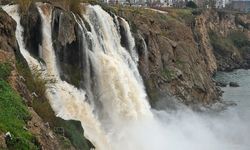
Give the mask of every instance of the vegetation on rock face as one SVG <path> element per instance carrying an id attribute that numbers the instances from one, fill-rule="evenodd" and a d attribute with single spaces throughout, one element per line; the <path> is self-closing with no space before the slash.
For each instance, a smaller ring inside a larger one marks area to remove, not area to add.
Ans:
<path id="1" fill-rule="evenodd" d="M 232 51 L 238 48 L 242 53 L 242 50 L 247 47 L 250 47 L 250 42 L 247 36 L 244 32 L 240 31 L 235 31 L 231 32 L 228 36 L 224 37 L 221 37 L 216 33 L 212 31 L 210 31 L 209 34 L 210 40 L 213 47 L 215 51 L 217 51 L 225 53 L 228 51 Z"/>
<path id="2" fill-rule="evenodd" d="M 0 66 L 0 132 L 7 133 L 5 132 L 10 132 L 10 133 L 12 137 L 6 140 L 6 143 L 8 147 L 8 149 L 14 150 L 18 149 L 23 150 L 29 149 L 33 150 L 34 149 L 38 149 L 38 145 L 36 143 L 36 139 L 29 131 L 25 130 L 26 122 L 30 119 L 30 115 L 26 106 L 22 103 L 22 99 L 11 87 L 6 81 L 6 80 L 10 74 L 11 70 L 11 65 L 8 63 L 1 63 Z"/>
<path id="3" fill-rule="evenodd" d="M 59 6 L 66 10 L 69 10 L 76 14 L 80 15 L 85 11 L 84 7 L 81 6 L 81 3 L 85 3 L 89 2 L 94 4 L 98 3 L 94 0 L 16 0 L 16 2 L 19 6 L 19 10 L 21 14 L 23 14 L 27 13 L 31 5 L 35 3 L 33 2 L 49 2 L 56 5 L 56 4 L 60 4 L 57 6 Z"/>
<path id="4" fill-rule="evenodd" d="M 37 93 L 37 97 L 33 97 L 32 106 L 32 107 L 36 112 L 43 120 L 44 121 L 49 123 L 51 128 L 53 129 L 58 127 L 63 128 L 64 132 L 64 135 L 58 135 L 59 137 L 62 136 L 64 137 L 59 138 L 63 148 L 67 149 L 67 146 L 69 146 L 69 142 L 65 137 L 69 139 L 76 149 L 84 149 L 88 150 L 92 146 L 90 142 L 86 139 L 85 138 L 83 134 L 83 130 L 80 123 L 76 121 L 66 121 L 58 117 L 56 117 L 54 112 L 50 105 L 50 104 L 45 94 L 46 86 L 47 83 L 51 83 L 56 82 L 52 80 L 48 80 L 41 78 L 41 72 L 38 70 L 34 69 L 31 75 L 31 72 L 28 66 L 25 61 L 20 57 L 22 56 L 17 56 L 17 61 L 16 65 L 19 73 L 20 74 L 25 78 L 25 83 L 28 87 L 29 91 Z"/>
<path id="5" fill-rule="evenodd" d="M 232 32 L 229 36 L 229 37 L 233 43 L 237 48 L 250 47 L 250 42 L 247 36 L 244 32 L 239 31 L 236 31 Z"/>
<path id="6" fill-rule="evenodd" d="M 17 59 L 17 61 L 16 66 L 18 71 L 25 79 L 25 84 L 29 90 L 29 91 L 34 92 L 35 92 L 37 96 L 37 100 L 38 99 L 42 101 L 45 101 L 46 99 L 45 93 L 46 89 L 46 83 L 50 82 L 41 78 L 41 72 L 40 72 L 34 68 L 34 74 L 31 74 L 31 72 L 27 65 L 24 61 L 22 61 L 19 59 Z"/>
<path id="7" fill-rule="evenodd" d="M 215 31 L 210 31 L 209 34 L 210 41 L 214 51 L 215 56 L 217 59 L 217 65 L 219 70 L 226 71 L 231 71 L 234 69 L 243 68 L 247 68 L 249 67 L 250 59 L 250 54 L 249 56 L 250 48 L 250 41 L 246 33 L 241 30 L 235 30 L 230 32 L 225 36 L 220 35 L 220 33 L 216 33 Z"/>
<path id="8" fill-rule="evenodd" d="M 0 79 L 7 80 L 7 79 L 9 76 L 11 72 L 12 68 L 11 64 L 6 62 L 5 63 L 1 63 L 0 66 Z"/>
<path id="9" fill-rule="evenodd" d="M 69 10 L 75 13 L 76 14 L 77 14 L 81 15 L 83 11 L 83 6 L 82 8 L 80 2 L 81 4 L 82 0 L 64 0 L 62 1 L 64 8 L 67 8 L 65 9 Z"/>
<path id="10" fill-rule="evenodd" d="M 174 72 L 171 70 L 167 68 L 165 68 L 162 72 L 163 77 L 167 80 L 170 81 L 174 76 Z"/>
<path id="11" fill-rule="evenodd" d="M 16 0 L 17 4 L 19 5 L 19 9 L 20 13 L 26 13 L 31 5 L 33 1 L 34 0 Z"/>
<path id="12" fill-rule="evenodd" d="M 221 54 L 225 55 L 229 54 L 226 52 L 230 51 L 233 51 L 234 47 L 233 43 L 229 38 L 225 38 L 219 37 L 219 35 L 213 31 L 210 31 L 209 34 L 210 41 L 212 45 L 214 50 L 217 52 L 221 53 Z"/>

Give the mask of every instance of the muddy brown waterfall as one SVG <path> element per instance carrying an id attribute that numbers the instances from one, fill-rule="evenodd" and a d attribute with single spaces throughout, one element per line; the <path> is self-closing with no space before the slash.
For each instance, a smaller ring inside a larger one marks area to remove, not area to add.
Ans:
<path id="1" fill-rule="evenodd" d="M 39 46 L 39 56 L 34 56 L 25 47 L 23 34 L 24 30 L 20 22 L 20 18 L 17 5 L 4 6 L 4 10 L 17 22 L 16 36 L 20 49 L 21 53 L 28 63 L 31 70 L 34 68 L 39 69 L 42 73 L 42 78 L 54 81 L 46 84 L 46 95 L 56 115 L 66 120 L 76 120 L 80 121 L 83 128 L 85 137 L 91 141 L 97 150 L 191 150 L 233 150 L 237 149 L 244 150 L 249 150 L 248 140 L 233 140 L 236 139 L 241 139 L 240 133 L 247 131 L 249 127 L 241 122 L 232 112 L 226 112 L 219 115 L 203 114 L 194 112 L 182 104 L 176 103 L 176 110 L 156 110 L 151 107 L 148 101 L 148 97 L 144 86 L 144 82 L 138 70 L 139 56 L 142 53 L 147 66 L 153 58 L 148 58 L 152 53 L 152 46 L 148 39 L 143 35 L 137 36 L 142 42 L 143 52 L 136 49 L 136 43 L 130 28 L 129 24 L 125 19 L 105 11 L 99 5 L 86 5 L 86 11 L 81 15 L 70 12 L 64 16 L 61 9 L 55 8 L 50 4 L 44 3 L 38 3 L 36 4 L 41 20 L 41 28 L 42 40 Z M 165 42 L 172 43 L 171 51 L 175 46 L 175 50 L 181 52 L 185 47 L 180 48 L 173 41 L 167 40 Z M 230 118 L 234 121 L 238 121 L 241 126 L 237 126 L 228 120 Z M 237 133 L 229 134 L 233 127 L 237 128 Z M 202 74 L 199 74 L 199 78 L 203 79 Z M 192 50 L 196 53 L 196 48 Z M 227 126 L 220 127 L 222 124 Z M 72 23 L 72 26 L 66 26 Z M 250 139 L 248 135 L 244 136 Z M 76 34 L 69 34 L 72 32 Z"/>

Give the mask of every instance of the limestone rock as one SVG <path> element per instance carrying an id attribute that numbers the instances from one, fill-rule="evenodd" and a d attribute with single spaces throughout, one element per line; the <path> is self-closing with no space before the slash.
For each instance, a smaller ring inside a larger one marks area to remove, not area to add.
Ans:
<path id="1" fill-rule="evenodd" d="M 0 8 L 0 49 L 7 51 L 13 52 L 18 50 L 18 45 L 16 41 L 15 35 L 16 23 L 7 13 Z"/>
<path id="2" fill-rule="evenodd" d="M 187 104 L 200 103 L 204 104 L 208 103 L 212 103 L 219 99 L 219 94 L 212 80 L 212 73 L 216 71 L 216 61 L 210 44 L 209 43 L 207 32 L 204 20 L 199 20 L 199 22 L 203 24 L 197 30 L 197 32 L 205 32 L 200 34 L 201 40 L 201 48 L 197 47 L 197 42 L 194 37 L 191 29 L 183 23 L 177 20 L 171 19 L 168 20 L 168 17 L 161 17 L 151 11 L 134 14 L 124 10 L 123 16 L 127 20 L 137 29 L 137 34 L 140 34 L 144 40 L 147 46 L 148 54 L 147 58 L 143 55 L 142 44 L 142 40 L 136 37 L 136 44 L 140 55 L 139 64 L 139 70 L 144 79 L 146 87 L 150 100 L 151 105 L 154 107 L 158 100 L 166 99 L 165 95 L 168 93 L 175 96 L 183 102 Z"/>
<path id="3" fill-rule="evenodd" d="M 42 28 L 41 18 L 37 8 L 35 4 L 33 4 L 29 7 L 28 11 L 20 14 L 21 18 L 20 22 L 23 27 L 24 31 L 23 32 L 24 42 L 27 48 L 31 54 L 37 57 L 39 56 L 39 45 L 41 45 L 42 41 Z"/>

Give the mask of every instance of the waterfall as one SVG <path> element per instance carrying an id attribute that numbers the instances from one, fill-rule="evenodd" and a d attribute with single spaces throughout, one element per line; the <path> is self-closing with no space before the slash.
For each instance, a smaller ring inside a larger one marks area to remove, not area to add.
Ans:
<path id="1" fill-rule="evenodd" d="M 128 42 L 128 49 L 134 61 L 137 62 L 139 60 L 138 55 L 135 49 L 135 42 L 134 38 L 133 38 L 131 33 L 130 31 L 130 27 L 127 21 L 124 20 L 126 19 L 120 18 L 121 20 L 121 22 L 124 28 L 126 35 L 125 35 Z"/>
<path id="2" fill-rule="evenodd" d="M 37 3 L 37 7 L 42 20 L 42 28 L 43 40 L 39 52 L 39 56 L 45 63 L 40 63 L 37 59 L 33 57 L 25 47 L 23 35 L 23 28 L 20 23 L 20 18 L 17 5 L 4 6 L 3 9 L 17 22 L 16 35 L 20 51 L 28 63 L 31 70 L 38 69 L 42 71 L 43 78 L 48 79 L 53 79 L 54 83 L 47 83 L 46 95 L 56 115 L 66 120 L 72 119 L 80 121 L 83 128 L 85 136 L 94 144 L 97 150 L 164 150 L 168 149 L 173 150 L 212 150 L 232 150 L 236 149 L 245 150 L 249 149 L 249 140 L 245 140 L 250 137 L 247 134 L 244 139 L 234 133 L 228 134 L 233 128 L 241 133 L 247 133 L 249 126 L 241 124 L 237 126 L 229 122 L 240 122 L 240 120 L 231 113 L 227 113 L 213 117 L 203 114 L 199 115 L 183 107 L 179 111 L 172 113 L 161 111 L 157 111 L 150 108 L 142 79 L 137 68 L 138 56 L 135 47 L 135 41 L 130 30 L 129 24 L 122 18 L 115 16 L 112 17 L 99 6 L 86 5 L 86 11 L 83 15 L 84 19 L 78 16 L 73 14 L 74 18 L 81 33 L 82 46 L 81 46 L 84 57 L 81 61 L 84 68 L 83 79 L 83 87 L 77 88 L 60 78 L 60 65 L 53 46 L 52 31 L 51 25 L 53 8 L 50 4 Z M 127 46 L 122 47 L 119 24 L 124 28 L 125 36 L 127 42 Z M 148 53 L 146 43 L 141 36 L 143 41 L 144 57 L 148 60 Z M 91 29 L 89 32 L 84 24 L 87 23 Z M 228 128 L 224 125 L 230 125 Z"/>
<path id="3" fill-rule="evenodd" d="M 72 119 L 81 121 L 84 131 L 85 136 L 96 146 L 96 149 L 116 149 L 119 147 L 110 143 L 116 140 L 114 138 L 125 139 L 125 133 L 120 134 L 122 128 L 126 128 L 131 124 L 139 122 L 145 118 L 152 119 L 152 114 L 146 96 L 142 79 L 137 68 L 138 57 L 135 48 L 135 43 L 128 24 L 124 19 L 123 22 L 126 28 L 126 34 L 129 41 L 129 48 L 127 51 L 120 43 L 120 35 L 117 26 L 112 17 L 99 6 L 87 6 L 86 14 L 83 15 L 85 19 L 91 27 L 91 32 L 87 31 L 82 19 L 75 16 L 76 21 L 81 30 L 83 38 L 83 43 L 91 42 L 92 47 L 83 46 L 83 51 L 85 52 L 87 60 L 81 61 L 87 61 L 85 67 L 90 67 L 89 63 L 91 63 L 96 77 L 95 83 L 97 87 L 94 97 L 87 81 L 85 84 L 85 91 L 82 89 L 78 89 L 72 85 L 66 82 L 61 80 L 59 73 L 60 71 L 57 62 L 55 53 L 52 42 L 51 29 L 52 6 L 47 4 L 38 3 L 37 7 L 42 19 L 42 29 L 43 39 L 40 52 L 40 57 L 46 63 L 43 73 L 45 78 L 53 79 L 56 83 L 48 83 L 46 93 L 51 105 L 57 116 L 67 120 Z M 7 13 L 17 22 L 16 36 L 18 41 L 21 53 L 27 61 L 30 67 L 44 68 L 35 58 L 31 56 L 25 48 L 22 35 L 23 29 L 20 23 L 20 17 L 17 11 L 19 6 L 11 5 L 4 8 Z M 85 69 L 88 75 L 85 80 L 90 80 L 89 69 Z"/>
<path id="4" fill-rule="evenodd" d="M 131 120 L 131 118 L 137 119 L 143 116 L 151 115 L 150 108 L 146 98 L 146 95 L 142 81 L 138 71 L 136 62 L 132 58 L 129 52 L 125 48 L 121 46 L 119 33 L 117 31 L 112 17 L 99 6 L 88 6 L 86 11 L 85 18 L 89 24 L 91 28 L 92 33 L 90 33 L 92 40 L 93 44 L 92 55 L 95 59 L 90 61 L 96 61 L 94 67 L 96 71 L 99 88 L 100 89 L 99 93 L 101 94 L 100 101 L 102 101 L 105 113 L 107 113 L 112 121 L 118 121 L 125 119 Z M 112 106 L 112 110 L 108 109 Z"/>
<path id="5" fill-rule="evenodd" d="M 72 119 L 81 121 L 82 124 L 85 130 L 85 136 L 90 139 L 92 139 L 93 145 L 94 143 L 97 149 L 102 149 L 98 147 L 107 147 L 107 150 L 109 144 L 105 135 L 100 126 L 100 124 L 96 118 L 92 113 L 93 111 L 90 105 L 85 102 L 85 91 L 78 89 L 66 82 L 60 79 L 58 69 L 56 63 L 56 59 L 54 51 L 52 44 L 51 35 L 51 19 L 52 9 L 50 5 L 46 5 L 39 4 L 38 9 L 41 15 L 42 19 L 42 30 L 43 34 L 42 49 L 42 54 L 41 58 L 45 61 L 46 65 L 46 69 L 44 72 L 45 76 L 51 79 L 55 79 L 56 82 L 51 84 L 47 85 L 47 89 L 46 93 L 51 105 L 57 116 L 67 120 Z M 4 7 L 4 10 L 17 22 L 16 37 L 22 54 L 27 61 L 30 67 L 42 68 L 41 66 L 35 58 L 33 58 L 25 48 L 22 35 L 23 29 L 20 23 L 20 17 L 17 12 L 18 8 L 16 5 L 12 5 Z"/>
<path id="6" fill-rule="evenodd" d="M 3 9 L 16 21 L 17 25 L 15 35 L 16 33 L 16 37 L 18 41 L 19 47 L 21 53 L 24 57 L 28 63 L 29 67 L 32 69 L 36 68 L 38 69 L 42 69 L 36 67 L 40 67 L 40 63 L 34 58 L 30 55 L 30 54 L 25 48 L 25 46 L 22 34 L 23 34 L 23 29 L 20 23 L 20 17 L 18 13 L 18 6 L 16 5 L 11 5 L 9 6 L 4 6 Z"/>

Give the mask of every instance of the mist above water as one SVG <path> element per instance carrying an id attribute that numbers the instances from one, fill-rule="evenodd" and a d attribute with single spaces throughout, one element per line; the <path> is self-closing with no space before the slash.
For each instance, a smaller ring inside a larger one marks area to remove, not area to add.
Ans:
<path id="1" fill-rule="evenodd" d="M 223 112 L 209 113 L 204 112 L 202 113 L 194 112 L 184 106 L 180 106 L 177 110 L 173 111 L 160 111 L 152 110 L 154 116 L 154 120 L 145 120 L 131 125 L 126 128 L 121 128 L 120 134 L 124 134 L 124 139 L 113 140 L 114 144 L 118 146 L 117 148 L 124 150 L 127 149 L 136 150 L 134 149 L 149 150 L 155 149 L 162 150 L 201 150 L 199 149 L 208 150 L 249 150 L 250 137 L 249 133 L 250 129 L 250 122 L 242 119 L 234 108 L 229 108 Z"/>

